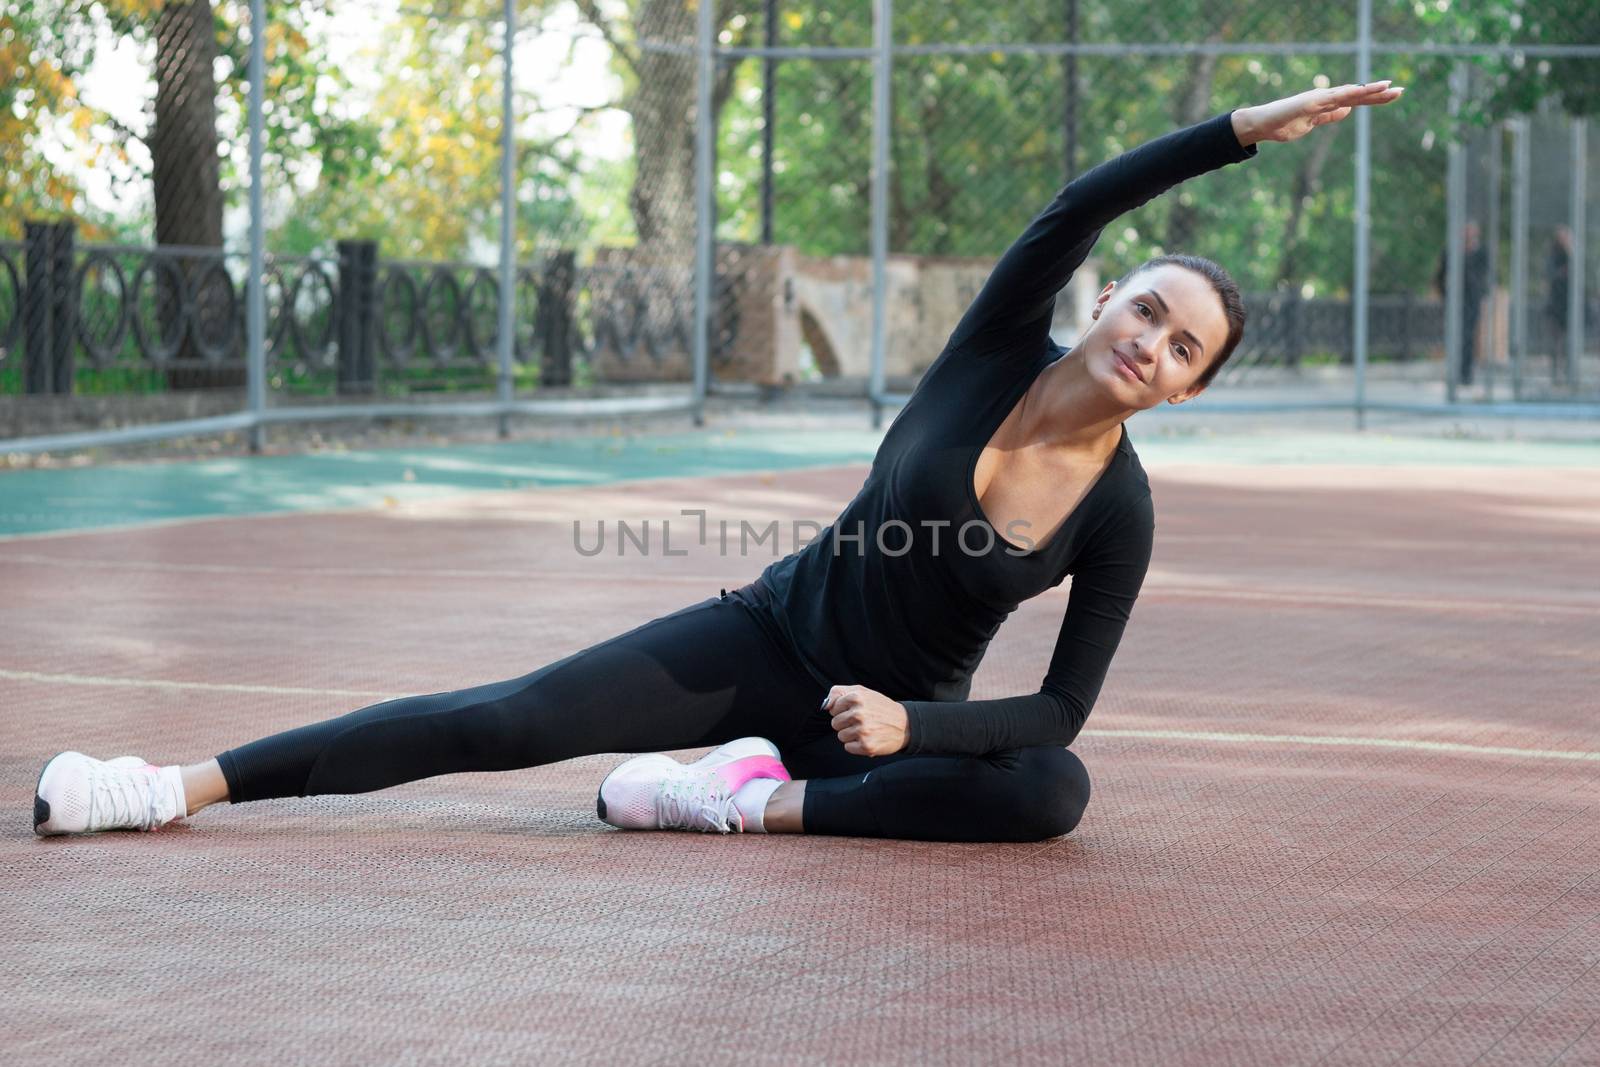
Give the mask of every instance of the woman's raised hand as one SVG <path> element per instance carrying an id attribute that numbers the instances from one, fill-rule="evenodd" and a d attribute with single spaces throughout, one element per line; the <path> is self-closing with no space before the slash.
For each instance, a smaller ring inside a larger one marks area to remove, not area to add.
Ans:
<path id="1" fill-rule="evenodd" d="M 1262 141 L 1289 142 L 1303 137 L 1314 128 L 1341 121 L 1356 107 L 1388 104 L 1400 98 L 1404 88 L 1393 87 L 1390 79 L 1361 85 L 1349 85 L 1311 90 L 1265 104 L 1235 110 L 1232 114 L 1232 125 L 1241 145 L 1246 146 Z"/>

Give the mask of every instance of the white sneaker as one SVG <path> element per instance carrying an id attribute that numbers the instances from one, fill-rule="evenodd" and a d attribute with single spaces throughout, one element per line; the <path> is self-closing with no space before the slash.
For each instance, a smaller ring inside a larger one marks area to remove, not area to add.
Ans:
<path id="1" fill-rule="evenodd" d="M 597 814 L 602 821 L 623 829 L 690 829 L 705 832 L 743 832 L 744 820 L 733 801 L 734 794 L 748 781 L 759 778 L 791 780 L 780 759 L 777 747 L 765 739 L 752 737 L 727 743 L 688 766 L 660 753 L 636 756 L 615 768 L 602 783 L 597 800 Z"/>
<path id="2" fill-rule="evenodd" d="M 152 831 L 187 814 L 180 781 L 176 784 L 164 770 L 131 755 L 104 762 L 70 750 L 53 757 L 43 768 L 36 789 L 34 805 L 34 830 L 41 836 L 98 832 L 117 829 Z"/>

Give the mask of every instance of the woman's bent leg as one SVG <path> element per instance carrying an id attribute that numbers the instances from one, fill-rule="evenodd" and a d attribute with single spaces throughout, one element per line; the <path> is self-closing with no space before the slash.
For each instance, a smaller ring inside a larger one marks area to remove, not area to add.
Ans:
<path id="1" fill-rule="evenodd" d="M 715 744 L 749 734 L 786 739 L 821 699 L 821 689 L 775 648 L 746 606 L 732 599 L 711 599 L 663 617 L 518 678 L 456 691 L 397 699 L 249 743 L 217 756 L 233 803 L 279 797 L 360 793 L 447 773 L 520 769 L 595 753 L 650 751 Z"/>
<path id="2" fill-rule="evenodd" d="M 1034 747 L 991 754 L 983 757 L 917 756 L 862 757 L 846 753 L 835 737 L 824 737 L 783 754 L 785 764 L 796 781 L 804 780 L 802 828 L 805 833 L 965 842 L 1038 841 L 1068 833 L 1078 825 L 1091 793 L 1087 770 L 1075 754 L 1063 747 Z"/>

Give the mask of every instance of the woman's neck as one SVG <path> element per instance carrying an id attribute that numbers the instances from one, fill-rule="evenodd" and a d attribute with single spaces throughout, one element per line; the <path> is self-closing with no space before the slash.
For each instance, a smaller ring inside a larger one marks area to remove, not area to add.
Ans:
<path id="1" fill-rule="evenodd" d="M 1081 454 L 1106 455 L 1115 450 L 1121 438 L 1121 425 L 1135 410 L 1118 403 L 1089 374 L 1085 360 L 1079 351 L 1073 351 L 1059 358 L 1040 374 L 1024 398 L 1020 427 L 1023 446 L 1036 445 Z"/>

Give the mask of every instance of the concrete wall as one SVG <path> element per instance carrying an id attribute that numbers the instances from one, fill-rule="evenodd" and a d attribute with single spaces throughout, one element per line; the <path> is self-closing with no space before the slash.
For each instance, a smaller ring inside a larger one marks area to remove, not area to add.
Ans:
<path id="1" fill-rule="evenodd" d="M 754 382 L 775 387 L 805 378 L 803 346 L 808 344 L 824 377 L 866 378 L 870 371 L 872 324 L 872 263 L 867 256 L 810 257 L 788 246 L 760 246 L 725 243 L 717 246 L 717 269 L 729 290 L 732 345 L 717 347 L 712 370 L 718 380 Z M 887 376 L 917 376 L 933 362 L 994 266 L 993 257 L 939 257 L 896 254 L 887 258 L 888 308 Z M 630 360 L 603 344 L 594 354 L 596 369 L 602 380 L 689 380 L 689 352 L 676 350 L 658 362 L 635 354 Z M 1087 323 L 1099 276 L 1092 260 L 1058 301 L 1054 334 L 1069 344 Z M 612 272 L 628 261 L 629 249 L 606 249 L 601 259 Z M 692 300 L 692 286 L 685 289 L 684 300 Z"/>

